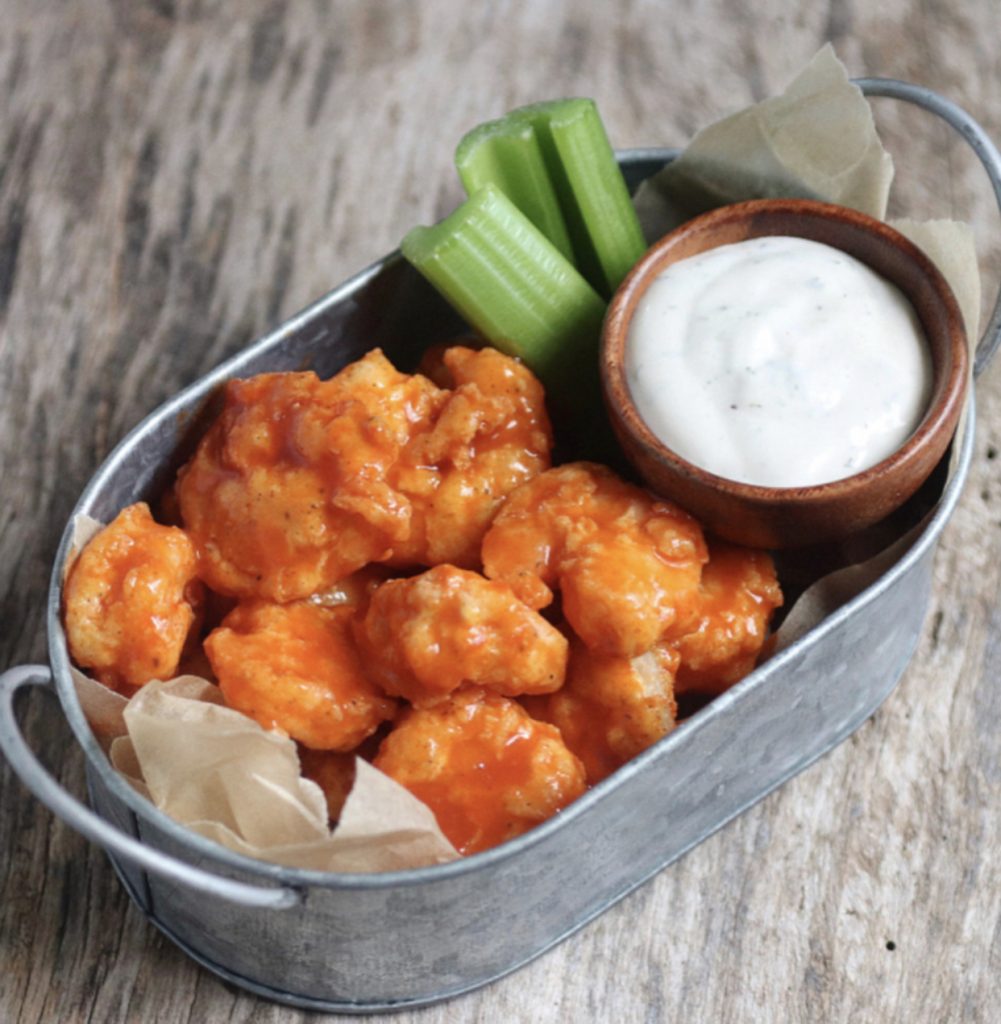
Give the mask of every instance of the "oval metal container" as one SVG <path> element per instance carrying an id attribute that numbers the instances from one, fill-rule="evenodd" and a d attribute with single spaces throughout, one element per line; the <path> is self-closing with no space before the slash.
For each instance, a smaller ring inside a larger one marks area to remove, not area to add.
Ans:
<path id="1" fill-rule="evenodd" d="M 80 712 L 60 618 L 61 586 L 71 539 L 67 528 L 54 566 L 48 606 L 50 669 L 34 665 L 10 670 L 0 680 L 0 747 L 31 790 L 81 832 L 105 846 L 128 892 L 152 922 L 195 959 L 232 983 L 278 1001 L 324 1011 L 359 1012 L 417 1006 L 468 991 L 513 970 L 570 934 L 849 735 L 890 693 L 915 650 L 927 606 L 934 549 L 965 482 L 973 444 L 972 406 L 948 478 L 943 466 L 924 498 L 938 504 L 909 550 L 876 583 L 549 822 L 500 848 L 443 866 L 374 875 L 333 874 L 286 868 L 246 858 L 189 832 L 155 809 L 114 772 Z M 415 272 L 395 254 L 364 271 L 154 412 L 119 445 L 91 482 L 75 510 L 106 522 L 124 506 L 155 493 L 171 479 L 225 379 L 266 371 L 311 369 L 328 376 L 378 343 L 404 369 L 415 365 L 423 347 L 462 330 L 462 324 Z M 26 685 L 50 685 L 52 678 L 66 715 L 85 753 L 92 812 L 75 801 L 46 774 L 22 739 L 14 712 L 14 695 Z M 970 141 L 984 162 L 1001 204 L 1001 159 L 977 124 L 947 101 L 914 86 L 870 79 L 865 92 L 913 101 L 948 119 Z M 632 187 L 673 157 L 670 151 L 626 151 L 619 159 Z M 977 369 L 985 366 L 1001 333 L 1000 305 L 978 350 Z"/>

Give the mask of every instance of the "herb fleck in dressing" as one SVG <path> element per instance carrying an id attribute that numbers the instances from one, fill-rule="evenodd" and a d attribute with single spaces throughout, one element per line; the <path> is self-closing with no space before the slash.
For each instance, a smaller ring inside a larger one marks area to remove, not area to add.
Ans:
<path id="1" fill-rule="evenodd" d="M 625 361 L 627 381 L 638 412 L 655 435 L 685 459 L 720 476 L 747 483 L 777 487 L 806 486 L 840 479 L 868 468 L 893 453 L 917 427 L 928 405 L 931 383 L 930 355 L 917 315 L 899 290 L 858 260 L 833 247 L 800 238 L 769 236 L 720 247 L 673 264 L 657 277 L 640 300 L 630 326 Z"/>

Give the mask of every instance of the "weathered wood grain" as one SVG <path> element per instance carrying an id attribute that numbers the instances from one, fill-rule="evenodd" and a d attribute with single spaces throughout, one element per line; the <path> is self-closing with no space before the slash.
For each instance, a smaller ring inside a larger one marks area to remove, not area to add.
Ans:
<path id="1" fill-rule="evenodd" d="M 886 0 L 878 4 L 720 0 L 583 4 L 571 0 L 303 2 L 292 0 L 7 0 L 0 29 L 0 666 L 45 658 L 42 614 L 48 571 L 66 515 L 89 476 L 118 438 L 162 399 L 396 243 L 407 227 L 447 213 L 459 195 L 450 153 L 463 130 L 520 102 L 572 93 L 596 97 L 616 145 L 681 144 L 703 123 L 780 89 L 827 38 L 854 72 L 919 80 L 961 102 L 1001 139 L 1001 10 L 994 1 Z M 564 1021 L 992 1021 L 1001 1005 L 1001 545 L 1001 367 L 980 381 L 977 448 L 969 486 L 942 543 L 928 628 L 915 662 L 886 706 L 849 741 L 582 932 L 516 975 L 474 995 L 395 1019 L 425 1022 Z M 14 1022 L 293 1022 L 309 1016 L 237 993 L 188 962 L 127 903 L 103 855 L 51 818 L 2 766 L 0 770 L 0 1020 Z M 963 216 L 974 223 L 991 294 L 1001 274 L 1000 224 L 981 171 L 944 128 L 881 100 L 878 118 L 900 167 L 896 206 L 918 216 Z M 25 731 L 65 784 L 79 793 L 83 766 L 54 703 L 34 696 L 25 707 Z"/>

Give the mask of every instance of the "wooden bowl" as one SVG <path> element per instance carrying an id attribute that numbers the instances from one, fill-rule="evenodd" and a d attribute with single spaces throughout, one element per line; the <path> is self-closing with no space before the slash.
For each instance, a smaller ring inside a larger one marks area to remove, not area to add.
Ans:
<path id="1" fill-rule="evenodd" d="M 627 458 L 653 491 L 682 505 L 714 533 L 738 543 L 769 548 L 792 547 L 834 539 L 873 524 L 893 512 L 919 488 L 941 459 L 954 433 L 966 392 L 969 360 L 965 330 L 955 297 L 938 269 L 912 242 L 880 221 L 851 209 L 810 200 L 755 200 L 720 208 L 686 223 L 654 244 L 631 272 L 612 299 L 603 327 L 601 369 L 604 394 L 612 425 Z M 897 286 L 914 306 L 930 348 L 933 379 L 929 406 L 917 428 L 897 451 L 865 471 L 832 482 L 799 487 L 766 487 L 726 479 L 686 461 L 657 438 L 638 414 L 626 380 L 624 353 L 632 317 L 647 288 L 668 265 L 712 248 L 766 235 L 795 236 L 828 244 L 855 257 Z"/>

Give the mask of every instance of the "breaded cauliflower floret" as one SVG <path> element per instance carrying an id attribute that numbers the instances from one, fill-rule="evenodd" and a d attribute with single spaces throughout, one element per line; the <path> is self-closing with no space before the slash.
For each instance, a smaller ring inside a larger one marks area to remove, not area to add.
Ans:
<path id="1" fill-rule="evenodd" d="M 677 712 L 673 685 L 679 659 L 676 649 L 667 645 L 657 646 L 634 658 L 592 653 L 576 638 L 572 641 L 565 685 L 558 691 L 544 697 L 523 698 L 523 704 L 531 714 L 558 727 L 567 746 L 584 763 L 589 784 L 596 784 L 634 757 L 668 734 L 674 728 Z"/>
<path id="2" fill-rule="evenodd" d="M 514 492 L 498 514 L 483 543 L 484 574 L 508 583 L 522 600 L 533 608 L 543 608 L 553 599 L 553 588 L 562 591 L 563 615 L 591 651 L 633 658 L 660 642 L 676 638 L 693 627 L 698 604 L 700 574 L 708 552 L 699 524 L 676 506 L 618 478 L 610 469 L 591 463 L 572 463 L 547 471 Z"/>
<path id="3" fill-rule="evenodd" d="M 223 412 L 204 437 L 194 457 L 180 472 L 176 489 L 183 521 L 199 549 L 201 577 L 214 589 L 226 595 L 289 602 L 325 590 L 368 563 L 389 557 L 394 543 L 407 541 L 411 527 L 411 503 L 388 479 L 404 447 L 421 431 L 429 429 L 446 395 L 424 377 L 400 374 L 376 349 L 325 382 L 310 372 L 265 374 L 227 384 Z"/>
<path id="4" fill-rule="evenodd" d="M 401 374 L 376 349 L 324 382 L 310 372 L 265 374 L 227 384 L 224 409 L 178 477 L 177 493 L 182 519 L 199 549 L 201 577 L 216 591 L 231 596 L 289 602 L 329 589 L 343 577 L 374 561 L 396 565 L 479 564 L 479 546 L 496 510 L 510 491 L 549 465 L 550 433 L 541 385 L 522 364 L 495 351 L 455 347 L 445 352 L 442 360 L 455 388 L 445 391 L 423 376 Z"/>
<path id="5" fill-rule="evenodd" d="M 481 541 L 499 507 L 514 489 L 549 467 L 552 438 L 541 384 L 522 363 L 493 349 L 474 350 L 456 345 L 444 351 L 435 378 L 448 384 L 447 399 L 432 428 L 421 434 L 409 445 L 395 471 L 395 483 L 413 504 L 413 522 L 409 541 L 394 544 L 392 564 L 432 566 L 447 563 L 467 568 L 479 567 Z"/>
<path id="6" fill-rule="evenodd" d="M 765 551 L 746 548 L 714 540 L 710 545 L 710 559 L 703 572 L 700 590 L 700 612 L 696 627 L 677 642 L 681 662 L 676 681 L 677 694 L 698 693 L 704 696 L 717 696 L 754 669 L 767 635 L 769 621 L 774 610 L 781 606 L 783 599 L 771 556 Z"/>
<path id="7" fill-rule="evenodd" d="M 355 628 L 368 672 L 388 693 L 404 697 L 416 705 L 431 704 L 464 685 L 478 685 L 509 696 L 553 691 L 563 683 L 567 654 L 567 640 L 539 614 L 520 602 L 507 585 L 489 581 L 476 573 L 444 564 L 411 578 L 387 581 L 376 590 L 364 617 Z"/>
<path id="8" fill-rule="evenodd" d="M 182 529 L 155 524 L 146 503 L 138 503 L 126 508 L 86 545 L 70 571 L 65 588 L 65 626 L 71 657 L 82 668 L 89 669 L 105 684 L 126 693 L 153 679 L 172 679 L 201 604 L 202 588 L 196 577 L 196 549 Z"/>
<path id="9" fill-rule="evenodd" d="M 462 855 L 479 852 L 518 836 L 555 814 L 583 793 L 586 787 L 583 765 L 565 746 L 556 727 L 532 719 L 516 702 L 499 696 L 468 689 L 428 709 L 415 709 L 404 714 L 382 744 L 373 764 L 400 783 L 432 809 L 444 834 Z"/>
<path id="10" fill-rule="evenodd" d="M 265 728 L 280 730 L 310 749 L 350 751 L 376 730 L 381 722 L 393 716 L 397 703 L 385 694 L 366 676 L 351 634 L 351 620 L 356 612 L 350 607 L 324 607 L 307 601 L 284 605 L 250 602 L 237 606 L 205 640 L 205 650 L 227 705 L 253 718 Z"/>

